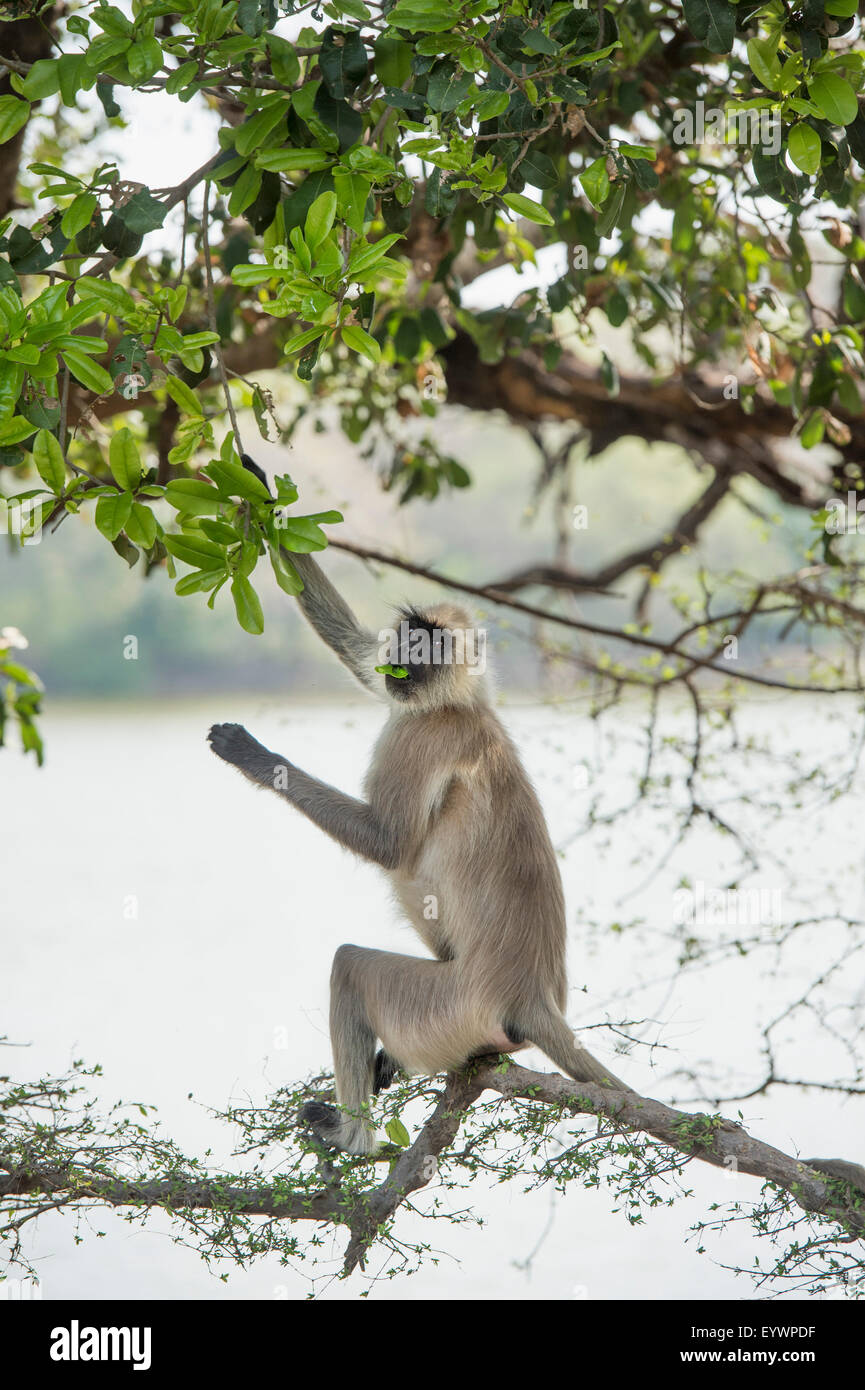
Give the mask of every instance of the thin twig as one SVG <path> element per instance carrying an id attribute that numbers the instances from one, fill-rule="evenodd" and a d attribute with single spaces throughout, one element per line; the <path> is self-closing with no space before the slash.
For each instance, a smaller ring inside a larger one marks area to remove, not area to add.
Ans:
<path id="1" fill-rule="evenodd" d="M 209 195 L 210 181 L 206 178 L 204 188 L 201 230 L 209 324 L 212 332 L 217 333 L 214 290 L 209 238 Z M 224 394 L 235 440 L 236 449 L 239 455 L 244 452 L 220 344 L 218 342 L 212 345 L 218 366 Z"/>

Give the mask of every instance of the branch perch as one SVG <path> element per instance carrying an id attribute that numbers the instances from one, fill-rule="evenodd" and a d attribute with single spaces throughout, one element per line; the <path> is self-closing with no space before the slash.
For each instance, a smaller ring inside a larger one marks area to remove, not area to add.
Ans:
<path id="1" fill-rule="evenodd" d="M 506 1100 L 553 1106 L 571 1115 L 595 1116 L 612 1122 L 615 1130 L 646 1134 L 685 1158 L 760 1177 L 787 1193 L 803 1211 L 840 1222 L 846 1243 L 865 1237 L 865 1168 L 839 1159 L 803 1161 L 750 1135 L 741 1125 L 717 1115 L 683 1112 L 651 1098 L 572 1081 L 561 1075 L 536 1072 L 496 1056 L 480 1059 L 471 1070 L 449 1074 L 432 1110 L 410 1147 L 401 1152 L 379 1185 L 364 1187 L 356 1181 L 370 1160 L 329 1156 L 318 1166 L 326 1185 L 320 1190 L 287 1190 L 277 1182 L 244 1184 L 241 1176 L 190 1177 L 183 1174 L 158 1180 L 127 1180 L 104 1173 L 104 1155 L 89 1171 L 78 1156 L 66 1166 L 38 1166 L 0 1150 L 0 1192 L 15 1230 L 33 1214 L 33 1198 L 48 1197 L 50 1209 L 96 1204 L 117 1208 L 163 1208 L 176 1213 L 214 1212 L 228 1218 L 263 1217 L 278 1221 L 309 1221 L 348 1226 L 349 1238 L 343 1261 L 344 1275 L 363 1265 L 368 1251 L 403 1203 L 437 1176 L 439 1158 L 449 1150 L 472 1105 L 487 1090 Z M 347 1162 L 353 1180 L 347 1183 L 337 1164 Z M 392 1157 L 392 1148 L 378 1158 Z"/>

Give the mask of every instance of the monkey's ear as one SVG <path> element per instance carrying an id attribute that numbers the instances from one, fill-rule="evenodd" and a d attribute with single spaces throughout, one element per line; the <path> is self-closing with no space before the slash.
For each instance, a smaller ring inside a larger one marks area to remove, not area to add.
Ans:
<path id="1" fill-rule="evenodd" d="M 270 486 L 266 475 L 259 465 L 246 453 L 240 455 L 242 466 L 256 476 L 270 494 Z"/>

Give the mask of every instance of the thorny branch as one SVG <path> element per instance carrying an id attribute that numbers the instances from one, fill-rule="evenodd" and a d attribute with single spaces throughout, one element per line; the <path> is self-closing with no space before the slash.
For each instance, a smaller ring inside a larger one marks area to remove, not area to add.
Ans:
<path id="1" fill-rule="evenodd" d="M 490 1136 L 509 1127 L 503 1102 L 524 1114 L 528 1133 L 538 1135 L 539 1106 L 550 1108 L 541 1125 L 553 1127 L 568 1117 L 586 1116 L 601 1122 L 595 1135 L 585 1134 L 577 1147 L 630 1134 L 650 1138 L 664 1151 L 647 1165 L 650 1171 L 679 1171 L 693 1160 L 763 1178 L 788 1206 L 833 1224 L 836 1244 L 856 1244 L 865 1234 L 865 1168 L 833 1159 L 825 1171 L 761 1141 L 734 1122 L 717 1115 L 690 1114 L 632 1092 L 618 1092 L 521 1067 L 506 1058 L 488 1056 L 464 1072 L 449 1074 L 441 1088 L 425 1082 L 422 1093 L 434 1105 L 410 1146 L 400 1152 L 391 1146 L 376 1160 L 390 1163 L 385 1178 L 370 1185 L 371 1160 L 328 1154 L 301 1133 L 301 1148 L 312 1164 L 303 1173 L 296 1163 L 286 1176 L 206 1174 L 139 1124 L 92 1125 L 91 1101 L 78 1113 L 72 1109 L 70 1078 L 13 1088 L 0 1104 L 0 1194 L 5 1210 L 0 1233 L 9 1245 L 12 1263 L 25 1264 L 20 1236 L 27 1223 L 46 1210 L 88 1211 L 100 1207 L 168 1211 L 204 1239 L 200 1214 L 211 1214 L 217 1225 L 203 1241 L 205 1257 L 245 1252 L 250 1217 L 266 1219 L 272 1237 L 252 1245 L 257 1255 L 274 1248 L 273 1228 L 281 1223 L 310 1222 L 348 1228 L 349 1238 L 343 1260 L 343 1275 L 362 1267 L 378 1239 L 399 1248 L 390 1226 L 400 1206 L 439 1177 L 449 1160 L 497 1172 L 489 1147 Z M 284 1149 L 296 1125 L 296 1095 L 280 1110 L 224 1115 L 243 1126 L 248 1142 L 239 1154 L 278 1141 Z M 162 1176 L 122 1174 L 130 1155 L 163 1168 Z M 481 1121 L 481 1131 L 459 1152 L 453 1147 L 461 1126 L 473 1116 Z M 486 1090 L 499 1096 L 491 1116 L 472 1110 Z M 556 1164 L 545 1176 L 561 1181 L 564 1168 Z M 290 1254 L 300 1253 L 292 1240 Z"/>

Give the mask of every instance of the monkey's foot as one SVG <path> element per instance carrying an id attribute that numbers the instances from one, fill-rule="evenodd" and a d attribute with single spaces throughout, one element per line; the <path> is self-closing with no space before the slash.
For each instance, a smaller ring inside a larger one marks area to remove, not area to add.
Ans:
<path id="1" fill-rule="evenodd" d="M 314 1101 L 305 1103 L 299 1113 L 299 1119 L 311 1129 L 316 1138 L 327 1147 L 357 1154 L 369 1154 L 375 1152 L 376 1142 L 372 1128 L 341 1113 L 337 1108 Z"/>
<path id="2" fill-rule="evenodd" d="M 335 1107 L 319 1102 L 309 1102 L 304 1104 L 299 1113 L 300 1120 L 309 1126 L 315 1136 L 328 1147 L 340 1149 L 344 1147 L 340 1140 L 344 1125 L 343 1116 Z"/>
<path id="3" fill-rule="evenodd" d="M 398 1062 L 387 1053 L 384 1049 L 380 1049 L 375 1058 L 373 1093 L 377 1096 L 381 1090 L 389 1088 L 392 1084 L 395 1077 L 400 1068 Z"/>
<path id="4" fill-rule="evenodd" d="M 228 763 L 239 766 L 248 762 L 250 754 L 257 751 L 266 751 L 260 743 L 251 736 L 243 726 L 236 724 L 218 724 L 211 727 L 207 737 L 213 752 Z"/>

